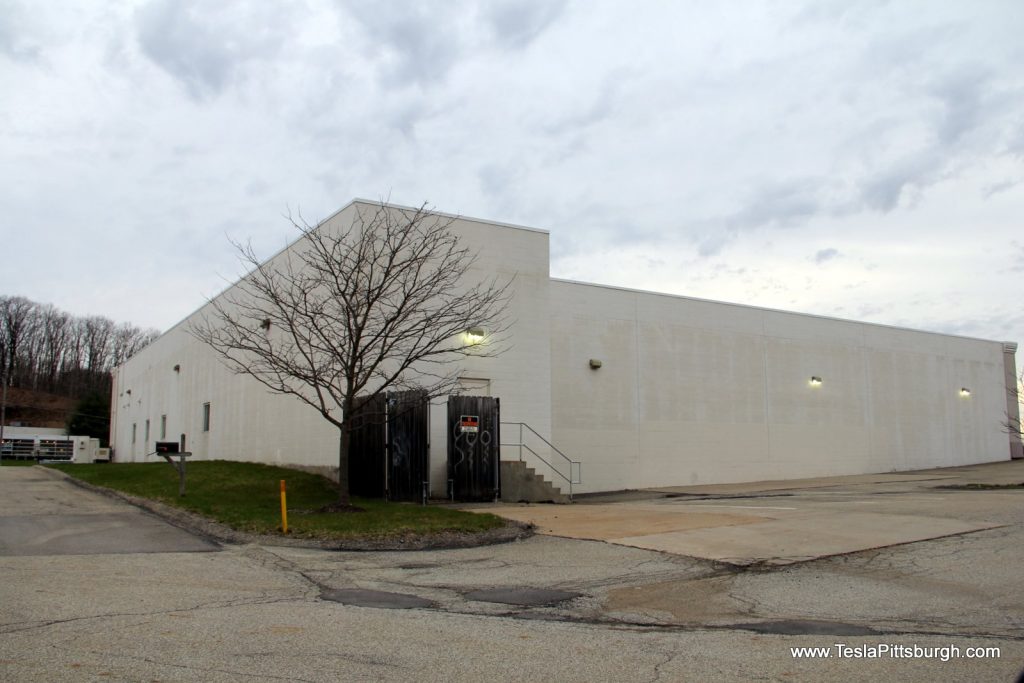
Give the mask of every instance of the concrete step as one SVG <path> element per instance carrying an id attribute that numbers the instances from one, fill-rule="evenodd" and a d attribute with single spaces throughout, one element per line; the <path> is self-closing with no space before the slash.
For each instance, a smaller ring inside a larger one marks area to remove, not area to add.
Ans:
<path id="1" fill-rule="evenodd" d="M 534 468 L 528 467 L 525 462 L 517 461 L 501 461 L 501 500 L 507 502 L 542 502 L 565 503 L 570 502 L 568 496 L 541 475 L 537 474 Z"/>

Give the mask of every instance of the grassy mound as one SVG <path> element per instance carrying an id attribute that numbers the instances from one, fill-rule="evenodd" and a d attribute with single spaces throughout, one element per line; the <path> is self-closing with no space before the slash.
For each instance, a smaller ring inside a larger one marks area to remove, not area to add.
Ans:
<path id="1" fill-rule="evenodd" d="M 356 498 L 351 501 L 364 512 L 315 512 L 337 500 L 337 487 L 333 482 L 319 475 L 263 464 L 213 460 L 187 463 L 187 489 L 185 498 L 178 497 L 178 473 L 164 462 L 84 465 L 60 464 L 50 466 L 89 483 L 182 508 L 203 515 L 241 531 L 256 533 L 280 533 L 280 480 L 286 479 L 289 535 L 322 539 L 380 538 L 447 532 L 480 532 L 504 526 L 505 522 L 494 515 L 472 513 L 441 507 Z"/>

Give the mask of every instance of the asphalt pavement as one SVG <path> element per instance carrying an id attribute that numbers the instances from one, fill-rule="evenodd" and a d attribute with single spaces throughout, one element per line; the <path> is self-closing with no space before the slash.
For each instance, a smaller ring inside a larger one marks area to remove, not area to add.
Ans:
<path id="1" fill-rule="evenodd" d="M 944 518 L 992 528 L 776 566 L 735 564 L 601 541 L 541 535 L 517 543 L 459 550 L 407 552 L 336 552 L 268 545 L 234 545 L 211 553 L 201 537 L 156 551 L 132 551 L 112 542 L 110 551 L 73 554 L 36 542 L 33 553 L 0 553 L 0 681 L 125 681 L 360 681 L 424 679 L 462 681 L 745 681 L 749 680 L 1012 681 L 1024 664 L 1024 490 L 934 490 L 927 482 L 906 480 L 894 485 L 868 481 L 791 488 L 807 498 L 798 505 L 807 514 L 865 507 L 856 499 L 883 504 L 882 514 Z M 77 517 L 95 516 L 93 530 L 103 536 L 100 518 L 111 515 L 127 523 L 107 534 L 128 538 L 135 523 L 145 526 L 155 519 L 122 503 L 19 468 L 0 469 L 0 517 L 61 516 L 78 525 Z M 8 536 L 14 526 L 3 521 L 0 534 L 4 547 L 26 547 Z M 792 648 L 823 647 L 817 658 L 795 657 Z"/>

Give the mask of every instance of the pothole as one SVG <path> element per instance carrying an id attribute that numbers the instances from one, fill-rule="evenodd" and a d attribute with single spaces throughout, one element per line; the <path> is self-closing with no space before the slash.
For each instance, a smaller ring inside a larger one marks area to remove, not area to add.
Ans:
<path id="1" fill-rule="evenodd" d="M 326 589 L 321 592 L 321 599 L 353 606 L 389 609 L 405 609 L 434 607 L 435 605 L 432 601 L 413 595 L 362 589 Z"/>
<path id="2" fill-rule="evenodd" d="M 486 602 L 527 606 L 549 606 L 582 596 L 582 594 L 573 592 L 549 589 L 514 587 L 482 589 L 464 593 L 464 597 L 468 600 Z"/>
<path id="3" fill-rule="evenodd" d="M 878 635 L 878 631 L 864 626 L 839 622 L 808 620 L 779 620 L 774 621 L 739 624 L 731 624 L 728 628 L 746 630 L 764 634 L 783 635 L 821 635 L 844 636 L 863 636 Z"/>

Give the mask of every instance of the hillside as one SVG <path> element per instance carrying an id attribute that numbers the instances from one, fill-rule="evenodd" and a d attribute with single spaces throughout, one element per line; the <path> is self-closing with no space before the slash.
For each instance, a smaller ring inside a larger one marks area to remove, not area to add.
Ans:
<path id="1" fill-rule="evenodd" d="M 7 398 L 6 417 L 5 423 L 9 426 L 19 425 L 23 426 L 64 428 L 76 403 L 75 399 L 34 390 L 17 388 L 8 388 Z"/>

